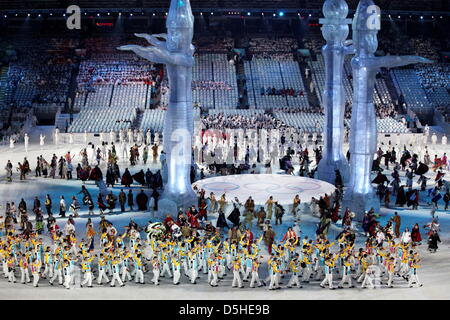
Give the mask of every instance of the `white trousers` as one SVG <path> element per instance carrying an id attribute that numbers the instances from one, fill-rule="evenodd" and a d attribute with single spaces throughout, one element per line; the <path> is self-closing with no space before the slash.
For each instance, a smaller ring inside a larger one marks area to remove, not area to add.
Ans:
<path id="1" fill-rule="evenodd" d="M 121 278 L 122 282 L 125 282 L 126 280 L 131 281 L 132 279 L 131 275 L 129 271 L 128 267 L 123 267 L 122 270 L 122 276 Z"/>
<path id="2" fill-rule="evenodd" d="M 238 271 L 233 271 L 233 276 L 232 287 L 237 287 L 235 286 L 242 287 L 242 281 L 240 276 L 240 272 Z"/>
<path id="3" fill-rule="evenodd" d="M 169 264 L 167 263 L 163 263 L 163 267 L 161 273 L 161 277 L 164 277 L 165 273 L 168 272 L 166 273 L 170 276 L 168 277 L 172 277 L 171 270 L 170 272 Z"/>
<path id="4" fill-rule="evenodd" d="M 359 283 L 361 283 L 365 278 L 366 273 L 365 272 L 361 272 L 361 273 L 358 278 L 357 281 Z"/>
<path id="5" fill-rule="evenodd" d="M 252 271 L 251 276 L 252 274 L 250 285 L 251 288 L 254 288 L 255 284 L 255 282 L 259 285 L 257 286 L 261 286 L 262 284 L 261 280 L 260 280 L 258 272 L 254 271 Z"/>
<path id="6" fill-rule="evenodd" d="M 271 275 L 270 276 L 270 280 L 269 289 L 274 289 L 279 288 L 279 279 L 277 274 L 275 273 Z"/>
<path id="7" fill-rule="evenodd" d="M 323 266 L 318 265 L 316 269 L 317 273 L 316 274 L 316 280 L 319 280 L 323 274 L 324 275 L 325 275 Z"/>
<path id="8" fill-rule="evenodd" d="M 43 276 L 47 276 L 47 274 L 49 278 L 52 278 L 53 276 L 53 266 L 50 264 L 45 264 L 45 270 L 44 268 Z"/>
<path id="9" fill-rule="evenodd" d="M 202 260 L 201 265 L 201 269 L 202 269 L 204 274 L 208 273 L 207 260 L 206 258 Z"/>
<path id="10" fill-rule="evenodd" d="M 155 268 L 153 270 L 153 277 L 152 282 L 156 285 L 160 284 L 159 283 L 159 277 L 160 273 L 159 269 Z"/>
<path id="11" fill-rule="evenodd" d="M 184 260 L 182 263 L 183 271 L 184 269 L 184 274 L 187 275 L 189 274 L 189 271 L 188 266 L 186 261 Z"/>
<path id="12" fill-rule="evenodd" d="M 28 268 L 20 268 L 21 272 L 21 283 L 30 282 L 29 272 Z"/>
<path id="13" fill-rule="evenodd" d="M 297 287 L 301 287 L 298 276 L 298 273 L 294 272 L 291 277 L 287 285 L 287 287 L 291 287 L 294 283 Z"/>
<path id="14" fill-rule="evenodd" d="M 361 266 L 359 263 L 357 269 L 355 276 L 354 275 L 354 279 L 358 279 L 357 282 L 360 282 L 359 279 L 361 275 L 362 271 Z"/>
<path id="15" fill-rule="evenodd" d="M 401 276 L 403 276 L 407 275 L 409 271 L 409 267 L 407 263 L 401 263 L 399 272 Z"/>
<path id="16" fill-rule="evenodd" d="M 51 278 L 49 282 L 52 284 L 53 284 L 53 283 L 58 277 L 58 283 L 61 284 L 63 283 L 62 274 L 61 270 L 59 269 L 60 270 L 55 270 L 55 271 L 52 278 Z"/>
<path id="17" fill-rule="evenodd" d="M 301 271 L 303 271 L 302 280 L 304 282 L 309 281 L 310 277 L 312 271 L 310 266 L 308 266 Z"/>
<path id="18" fill-rule="evenodd" d="M 83 287 L 86 283 L 90 288 L 92 286 L 92 282 L 93 278 L 92 272 L 85 272 L 84 275 L 84 279 L 81 284 Z"/>
<path id="19" fill-rule="evenodd" d="M 219 268 L 219 277 L 222 278 L 225 276 L 226 276 L 226 269 L 225 265 L 220 265 Z"/>
<path id="20" fill-rule="evenodd" d="M 230 253 L 229 255 L 228 253 L 226 256 L 226 267 L 227 265 L 228 269 L 231 269 L 232 262 L 231 257 Z"/>
<path id="21" fill-rule="evenodd" d="M 394 272 L 388 272 L 388 280 L 387 284 L 389 288 L 391 286 L 393 282 Z"/>
<path id="22" fill-rule="evenodd" d="M 39 273 L 35 273 L 31 274 L 33 275 L 33 286 L 36 287 L 38 286 L 38 283 L 40 278 Z"/>
<path id="23" fill-rule="evenodd" d="M 417 273 L 412 273 L 409 278 L 408 284 L 411 288 L 413 285 L 414 282 L 418 288 L 420 286 L 422 285 L 420 281 L 419 280 Z"/>
<path id="24" fill-rule="evenodd" d="M 136 272 L 135 278 L 135 282 L 138 283 L 138 282 L 142 284 L 144 283 L 144 275 L 142 269 L 137 269 Z"/>
<path id="25" fill-rule="evenodd" d="M 99 270 L 99 274 L 98 277 L 97 282 L 100 286 L 102 283 L 102 279 L 104 278 L 106 279 L 106 283 L 110 282 L 109 278 L 107 277 L 106 272 L 104 268 L 103 268 Z"/>
<path id="26" fill-rule="evenodd" d="M 332 273 L 326 273 L 325 276 L 324 280 L 321 282 L 320 286 L 324 287 L 327 283 L 328 284 L 330 289 L 334 288 L 333 287 L 333 277 Z"/>
<path id="27" fill-rule="evenodd" d="M 351 275 L 347 274 L 344 274 L 341 281 L 340 281 L 338 286 L 341 287 L 343 287 L 346 282 L 348 283 L 349 287 L 352 287 L 352 282 Z"/>
<path id="28" fill-rule="evenodd" d="M 212 278 L 212 271 L 209 269 L 208 271 L 207 282 L 210 283 Z"/>
<path id="29" fill-rule="evenodd" d="M 13 268 L 11 271 L 8 271 L 8 281 L 11 282 L 16 282 L 16 279 Z"/>
<path id="30" fill-rule="evenodd" d="M 82 283 L 81 284 L 83 287 L 86 283 L 88 286 L 88 287 L 92 287 L 92 281 L 94 281 L 95 280 L 94 275 L 91 271 L 84 273 L 84 278 Z"/>
<path id="31" fill-rule="evenodd" d="M 68 274 L 64 276 L 64 284 L 63 284 L 66 289 L 70 289 L 71 277 L 71 276 L 72 275 Z"/>
<path id="32" fill-rule="evenodd" d="M 246 267 L 246 269 L 243 279 L 245 281 L 247 280 L 252 271 L 252 268 L 250 267 Z"/>
<path id="33" fill-rule="evenodd" d="M 217 286 L 218 284 L 218 273 L 216 272 L 212 272 L 212 279 L 210 283 L 213 286 Z"/>
<path id="34" fill-rule="evenodd" d="M 122 280 L 121 280 L 118 272 L 113 272 L 113 274 L 110 286 L 114 286 L 115 284 L 115 282 L 116 280 L 121 287 L 123 284 Z"/>
<path id="35" fill-rule="evenodd" d="M 198 270 L 196 269 L 191 269 L 191 273 L 190 271 L 191 277 L 190 276 L 191 283 L 194 283 L 198 277 Z"/>
<path id="36" fill-rule="evenodd" d="M 174 270 L 173 273 L 173 284 L 178 284 L 180 280 L 181 274 L 180 270 L 176 269 L 178 270 Z"/>
<path id="37" fill-rule="evenodd" d="M 374 288 L 375 288 L 373 281 L 369 274 L 366 273 L 364 277 L 364 279 L 362 283 L 361 288 L 369 287 L 373 289 Z"/>

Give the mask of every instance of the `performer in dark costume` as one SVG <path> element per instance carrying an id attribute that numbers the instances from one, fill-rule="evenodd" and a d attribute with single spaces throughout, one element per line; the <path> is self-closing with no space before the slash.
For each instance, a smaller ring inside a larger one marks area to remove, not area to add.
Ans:
<path id="1" fill-rule="evenodd" d="M 234 207 L 234 208 L 228 217 L 228 220 L 233 223 L 233 226 L 239 226 L 240 222 L 240 215 L 241 215 L 239 210 L 235 204 Z"/>
<path id="2" fill-rule="evenodd" d="M 137 182 L 143 186 L 145 186 L 146 182 L 145 181 L 145 174 L 143 170 L 140 170 L 139 172 L 133 175 L 132 176 L 133 180 Z"/>
<path id="3" fill-rule="evenodd" d="M 113 165 L 108 165 L 108 168 L 106 174 L 106 185 L 107 187 L 111 186 L 114 187 L 115 182 L 116 182 L 114 170 L 112 166 Z"/>
<path id="4" fill-rule="evenodd" d="M 153 184 L 154 176 L 150 169 L 147 169 L 145 176 L 145 183 L 146 181 L 147 188 L 151 188 L 152 184 Z"/>
<path id="5" fill-rule="evenodd" d="M 154 189 L 151 196 L 154 200 L 154 208 L 153 206 L 154 211 L 158 211 L 158 200 L 160 196 L 160 195 L 157 190 L 158 189 Z"/>
<path id="6" fill-rule="evenodd" d="M 121 180 L 121 184 L 125 186 L 126 187 L 130 187 L 133 182 L 133 179 L 130 172 L 129 172 L 128 168 L 126 168 L 124 174 L 122 176 Z"/>
<path id="7" fill-rule="evenodd" d="M 136 197 L 136 202 L 138 206 L 138 210 L 141 211 L 146 211 L 147 209 L 148 197 L 144 192 L 144 190 L 141 190 L 141 194 L 140 192 Z"/>
<path id="8" fill-rule="evenodd" d="M 228 229 L 230 228 L 228 224 L 227 223 L 224 212 L 221 210 L 219 210 L 219 214 L 218 219 L 216 225 L 217 228 L 223 228 L 221 229 L 228 228 Z"/>
<path id="9" fill-rule="evenodd" d="M 396 205 L 400 205 L 398 206 L 403 207 L 405 205 L 406 201 L 406 194 L 405 196 L 404 186 L 400 186 L 399 190 L 398 191 L 396 201 Z"/>

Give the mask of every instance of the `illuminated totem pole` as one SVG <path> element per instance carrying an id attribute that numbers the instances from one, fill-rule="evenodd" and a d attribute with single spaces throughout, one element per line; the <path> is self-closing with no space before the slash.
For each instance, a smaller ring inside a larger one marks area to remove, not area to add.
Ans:
<path id="1" fill-rule="evenodd" d="M 333 184 L 335 184 L 336 170 L 339 170 L 344 181 L 347 182 L 349 178 L 349 165 L 342 151 L 344 135 L 345 93 L 342 79 L 344 72 L 343 68 L 345 56 L 354 53 L 353 46 L 346 46 L 346 41 L 349 31 L 350 19 L 346 19 L 348 12 L 348 8 L 347 3 L 343 0 L 326 0 L 323 6 L 323 13 L 325 18 L 319 20 L 323 25 L 321 29 L 323 36 L 327 43 L 322 48 L 322 54 L 324 58 L 326 75 L 325 80 L 323 96 L 323 105 L 325 113 L 324 132 L 324 144 L 323 157 L 318 166 L 318 178 Z"/>
<path id="2" fill-rule="evenodd" d="M 379 211 L 380 201 L 372 186 L 371 171 L 377 144 L 376 114 L 373 99 L 375 77 L 381 67 L 389 68 L 402 66 L 415 63 L 431 63 L 427 59 L 416 56 L 390 56 L 374 57 L 378 46 L 377 34 L 380 27 L 380 11 L 372 0 L 360 0 L 353 21 L 353 43 L 355 50 L 355 55 L 352 59 L 351 64 L 353 72 L 353 101 L 351 123 L 350 146 L 350 181 L 344 195 L 344 208 L 348 207 L 356 213 L 358 220 L 362 219 L 364 212 L 372 208 L 377 212 Z"/>
<path id="3" fill-rule="evenodd" d="M 163 199 L 168 199 L 180 207 L 191 205 L 195 202 L 196 196 L 191 186 L 190 179 L 190 170 L 192 159 L 193 111 L 192 96 L 192 68 L 194 64 L 194 59 L 193 55 L 195 50 L 192 44 L 194 25 L 194 19 L 189 0 L 171 0 L 171 3 L 166 23 L 168 33 L 155 35 L 135 34 L 145 39 L 152 45 L 148 47 L 133 45 L 120 46 L 119 50 L 129 50 L 141 57 L 152 62 L 165 64 L 168 72 L 170 91 L 169 105 L 166 113 L 164 125 L 163 148 L 167 158 L 168 181 L 164 188 Z M 158 38 L 166 40 L 164 41 L 158 40 Z M 177 212 L 166 212 L 175 214 Z"/>

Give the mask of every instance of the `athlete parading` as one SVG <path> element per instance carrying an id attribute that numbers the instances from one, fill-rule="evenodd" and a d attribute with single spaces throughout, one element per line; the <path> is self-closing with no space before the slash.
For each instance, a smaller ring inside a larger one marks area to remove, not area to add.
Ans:
<path id="1" fill-rule="evenodd" d="M 244 282 L 249 282 L 250 289 L 267 285 L 270 290 L 280 289 L 284 277 L 288 280 L 285 288 L 302 288 L 302 283 L 332 289 L 359 286 L 363 288 L 386 287 L 391 288 L 404 282 L 410 287 L 422 285 L 418 277 L 420 258 L 413 245 L 392 239 L 380 244 L 375 238 L 369 236 L 363 248 L 356 249 L 353 238 L 343 232 L 335 242 L 331 242 L 324 237 L 319 237 L 315 240 L 295 237 L 284 237 L 282 241 L 272 244 L 271 254 L 264 264 L 260 246 L 263 236 L 255 240 L 246 232 L 239 241 L 222 239 L 218 233 L 202 237 L 196 233 L 189 237 L 173 237 L 170 232 L 151 235 L 142 240 L 136 227 L 132 226 L 119 236 L 113 227 L 100 234 L 99 248 L 96 253 L 89 241 L 76 239 L 74 232 L 65 237 L 60 233 L 55 233 L 48 246 L 35 232 L 27 236 L 10 229 L 0 239 L 0 256 L 2 263 L 4 277 L 10 282 L 15 283 L 19 274 L 22 285 L 31 282 L 30 272 L 33 278 L 32 283 L 35 288 L 45 279 L 52 285 L 56 282 L 68 289 L 75 284 L 76 270 L 81 270 L 83 277 L 80 283 L 80 287 L 92 287 L 94 282 L 101 287 L 105 282 L 112 287 L 125 285 L 126 281 L 133 281 L 138 284 L 145 284 L 144 273 L 152 272 L 153 276 L 151 282 L 158 286 L 162 277 L 170 277 L 174 286 L 184 282 L 192 284 L 206 282 L 213 287 L 218 287 L 229 271 L 232 287 L 244 288 Z M 262 266 L 267 267 L 268 276 L 264 281 L 260 278 Z M 180 277 L 183 273 L 187 278 Z"/>

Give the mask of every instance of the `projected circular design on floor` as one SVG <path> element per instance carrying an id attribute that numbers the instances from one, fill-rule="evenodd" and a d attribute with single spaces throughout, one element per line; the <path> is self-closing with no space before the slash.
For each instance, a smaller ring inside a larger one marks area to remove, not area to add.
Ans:
<path id="1" fill-rule="evenodd" d="M 240 186 L 236 184 L 231 183 L 211 182 L 213 183 L 209 183 L 205 184 L 203 188 L 206 189 L 207 189 L 213 192 L 230 191 L 236 190 L 240 188 Z"/>
<path id="2" fill-rule="evenodd" d="M 218 197 L 225 193 L 229 201 L 237 197 L 243 203 L 250 195 L 254 199 L 256 204 L 264 204 L 271 195 L 281 204 L 292 204 L 294 198 L 297 193 L 300 197 L 302 202 L 310 202 L 313 197 L 318 198 L 326 194 L 331 194 L 335 189 L 333 185 L 323 181 L 304 177 L 276 174 L 242 174 L 244 175 L 221 176 L 209 178 L 196 182 L 192 185 L 205 190 L 206 194 L 214 192 Z"/>

